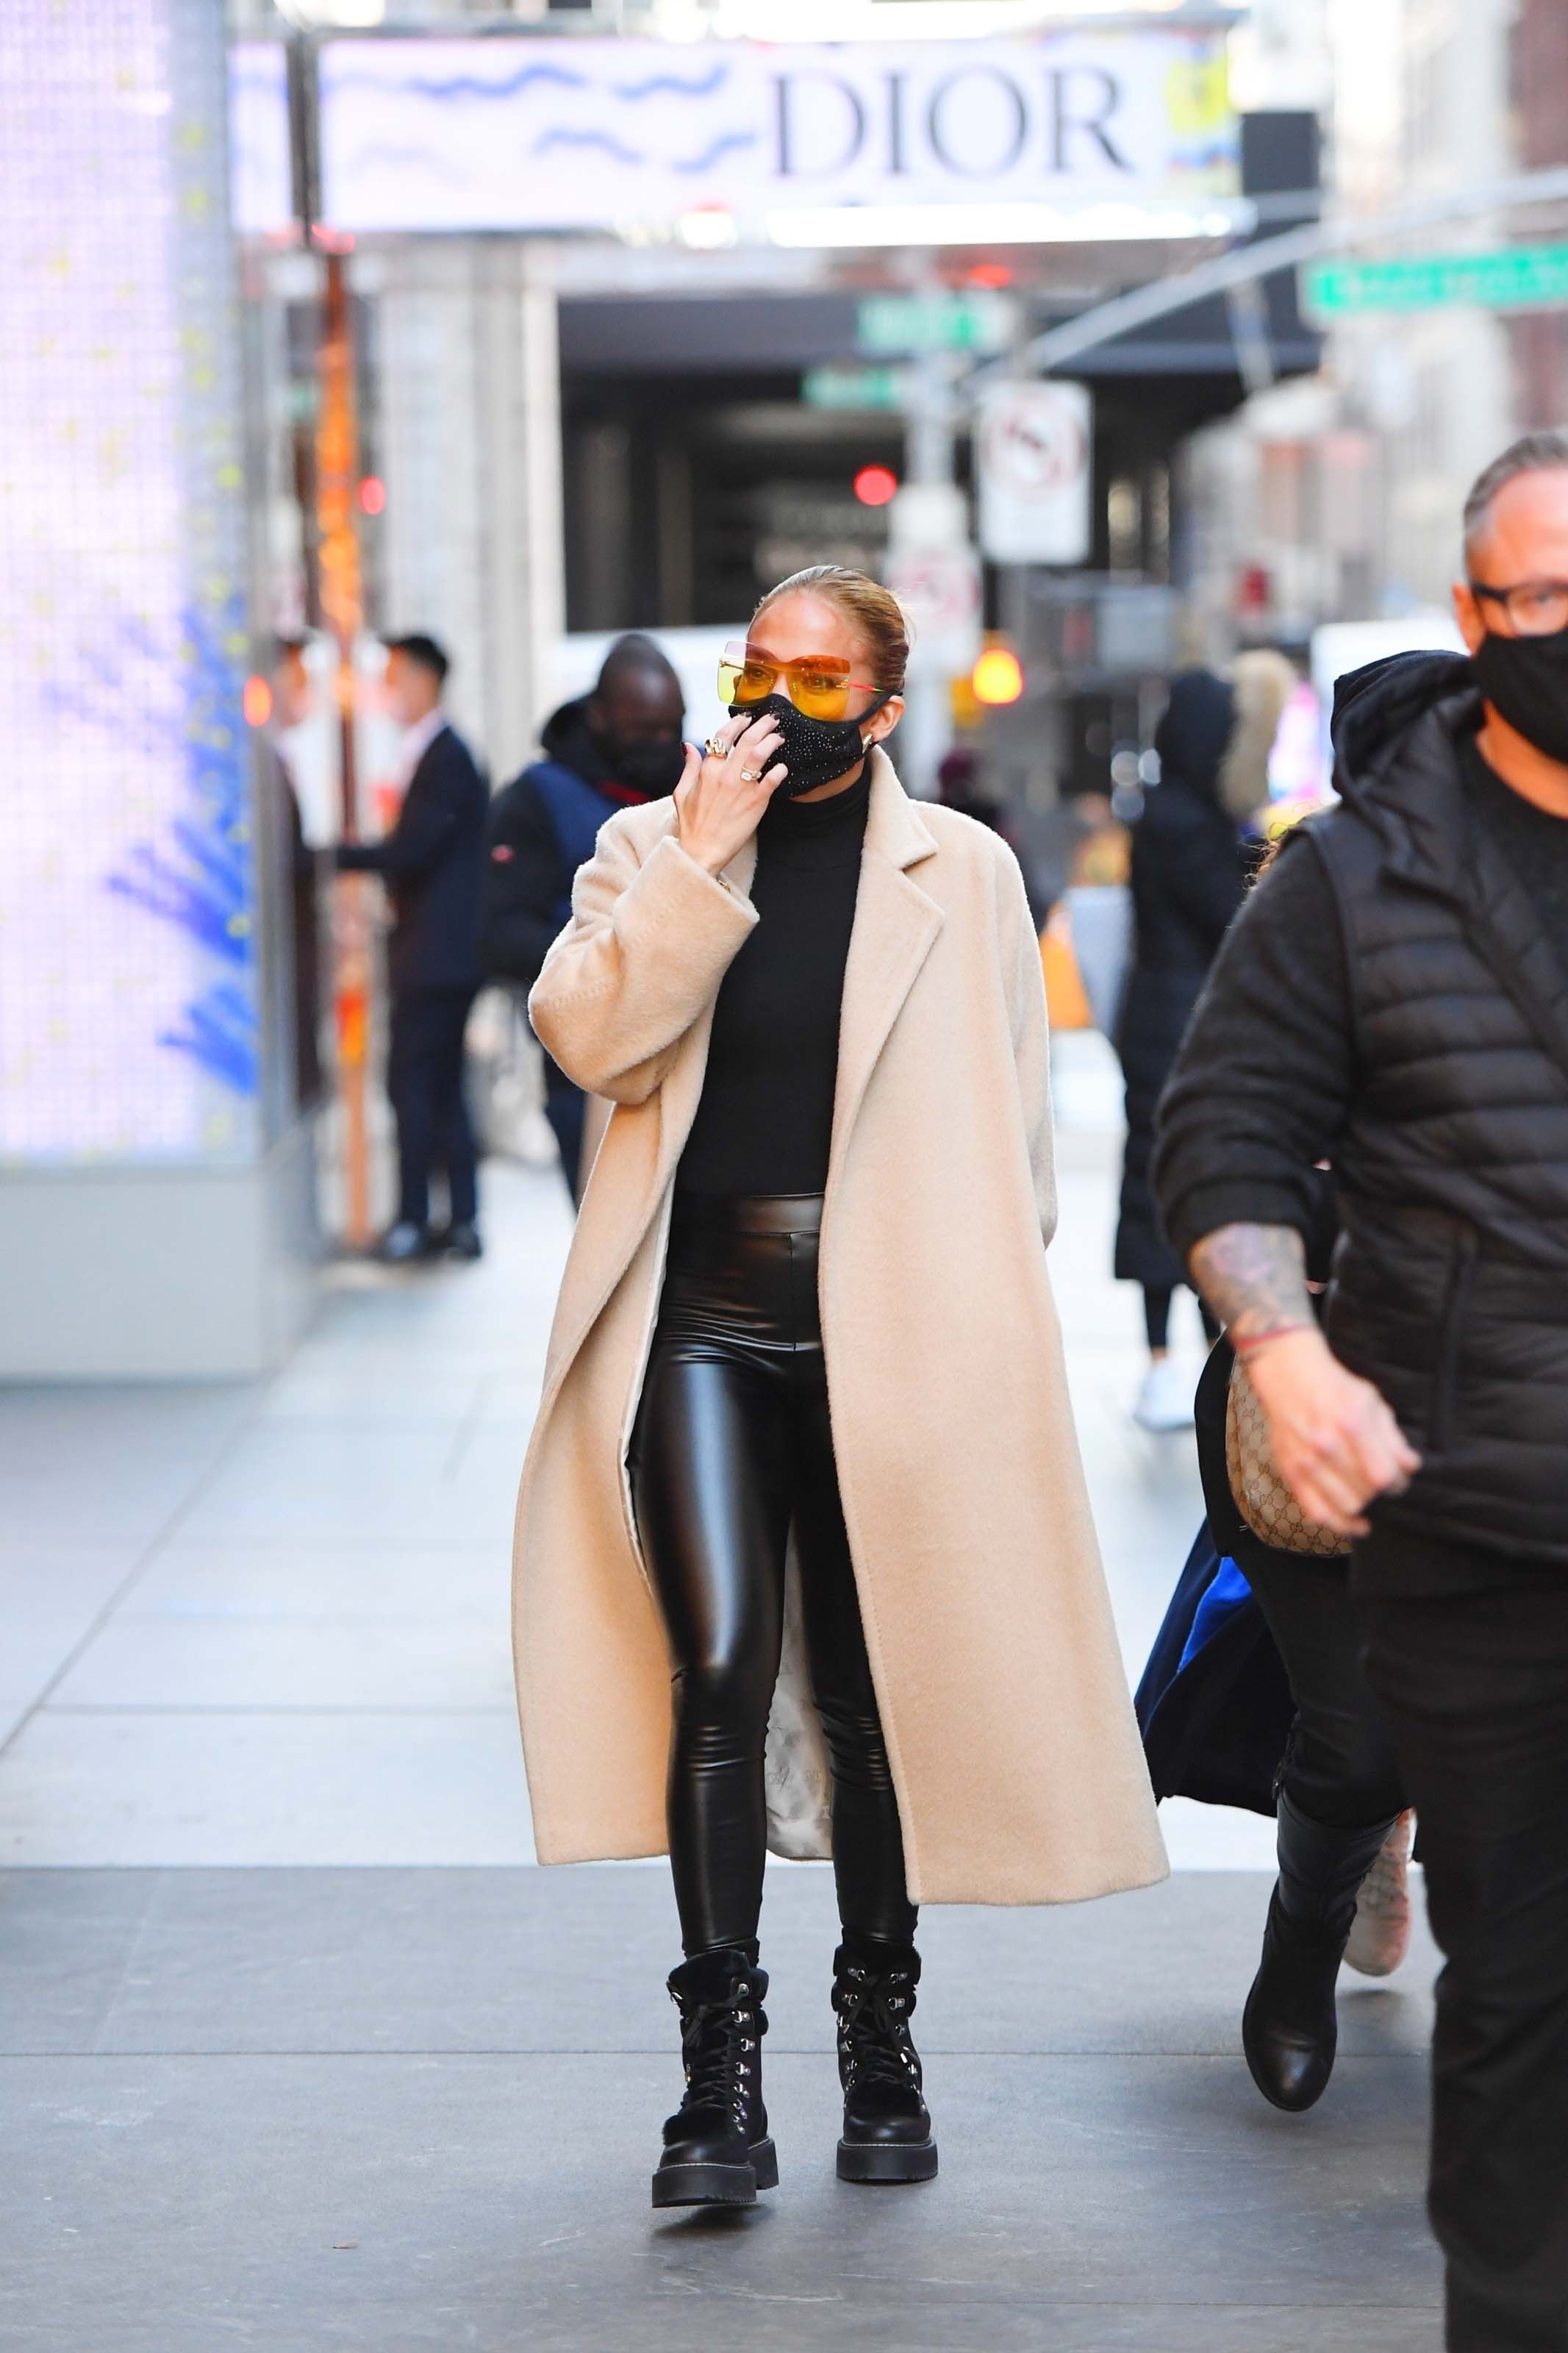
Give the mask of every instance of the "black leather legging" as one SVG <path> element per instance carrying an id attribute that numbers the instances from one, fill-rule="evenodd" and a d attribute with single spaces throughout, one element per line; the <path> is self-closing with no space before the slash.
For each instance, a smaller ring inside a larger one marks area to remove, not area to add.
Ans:
<path id="1" fill-rule="evenodd" d="M 831 1757 L 834 1867 L 844 1927 L 899 1943 L 913 1936 L 898 1810 L 860 1620 L 832 1446 L 817 1300 L 818 1198 L 753 1198 L 677 1204 L 660 1308 L 630 1454 L 638 1535 L 663 1611 L 673 1663 L 674 1724 L 668 1787 L 668 1836 L 685 1952 L 749 1944 L 757 1936 L 765 1850 L 763 1751 L 781 1651 L 787 1537 L 795 1526 L 810 1673 Z"/>

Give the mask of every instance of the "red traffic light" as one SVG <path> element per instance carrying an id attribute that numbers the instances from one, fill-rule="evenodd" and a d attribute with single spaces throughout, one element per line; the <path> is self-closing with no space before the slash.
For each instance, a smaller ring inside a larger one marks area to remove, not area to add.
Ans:
<path id="1" fill-rule="evenodd" d="M 859 469 L 853 480 L 853 492 L 858 501 L 870 507 L 884 507 L 893 499 L 900 486 L 897 476 L 887 467 L 879 464 L 869 464 Z"/>

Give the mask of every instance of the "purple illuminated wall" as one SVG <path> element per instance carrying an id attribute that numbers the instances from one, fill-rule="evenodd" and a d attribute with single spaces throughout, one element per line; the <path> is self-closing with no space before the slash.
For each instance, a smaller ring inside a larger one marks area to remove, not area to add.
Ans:
<path id="1" fill-rule="evenodd" d="M 7 0 L 0 15 L 0 280 L 7 312 L 0 355 L 0 1162 L 237 1159 L 255 1151 L 258 1057 L 249 757 L 238 701 L 247 661 L 236 284 L 227 210 L 224 13 L 218 0 Z"/>

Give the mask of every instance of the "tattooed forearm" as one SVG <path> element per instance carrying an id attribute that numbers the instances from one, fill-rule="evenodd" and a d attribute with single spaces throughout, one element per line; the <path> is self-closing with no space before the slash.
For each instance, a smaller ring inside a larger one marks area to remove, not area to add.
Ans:
<path id="1" fill-rule="evenodd" d="M 1233 1343 L 1241 1345 L 1283 1331 L 1316 1327 L 1305 1275 L 1305 1254 L 1300 1236 L 1293 1228 L 1235 1222 L 1215 1229 L 1194 1245 L 1189 1258 L 1189 1272 L 1213 1312 L 1226 1327 Z"/>

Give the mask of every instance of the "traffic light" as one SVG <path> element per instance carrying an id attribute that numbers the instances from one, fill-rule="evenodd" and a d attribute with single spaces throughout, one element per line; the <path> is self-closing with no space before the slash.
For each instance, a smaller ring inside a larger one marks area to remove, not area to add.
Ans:
<path id="1" fill-rule="evenodd" d="M 1025 681 L 1021 665 L 1015 652 L 1005 643 L 994 642 L 985 646 L 975 661 L 971 675 L 971 683 L 976 701 L 985 706 L 1005 706 L 1017 702 L 1023 694 Z"/>

